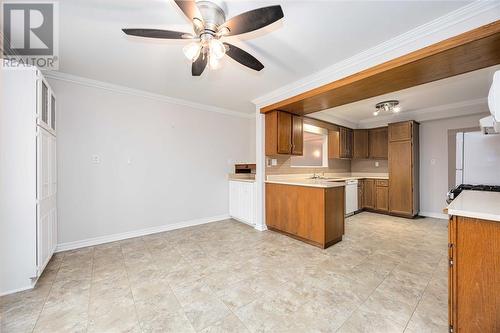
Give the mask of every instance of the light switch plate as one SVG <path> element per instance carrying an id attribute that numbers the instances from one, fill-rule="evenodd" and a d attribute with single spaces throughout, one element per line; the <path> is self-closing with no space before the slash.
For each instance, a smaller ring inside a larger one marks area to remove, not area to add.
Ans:
<path id="1" fill-rule="evenodd" d="M 93 154 L 95 155 L 92 155 L 91 159 L 93 164 L 100 164 L 101 160 L 99 155 Z"/>
<path id="2" fill-rule="evenodd" d="M 277 166 L 277 159 L 271 159 L 271 165 L 273 166 Z"/>
<path id="3" fill-rule="evenodd" d="M 375 167 L 379 167 L 379 165 L 380 165 L 378 161 L 375 162 Z"/>

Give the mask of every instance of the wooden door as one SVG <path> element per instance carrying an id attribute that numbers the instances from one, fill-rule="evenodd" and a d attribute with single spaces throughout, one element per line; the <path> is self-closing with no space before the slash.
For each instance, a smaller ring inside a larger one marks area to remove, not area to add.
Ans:
<path id="1" fill-rule="evenodd" d="M 389 146 L 389 213 L 407 215 L 413 216 L 413 192 L 412 151 L 412 141 L 400 141 L 398 142 L 391 142 Z"/>
<path id="2" fill-rule="evenodd" d="M 293 115 L 292 118 L 292 140 L 291 138 L 292 145 L 291 154 L 294 155 L 303 155 L 303 118 L 299 116 Z"/>
<path id="3" fill-rule="evenodd" d="M 360 129 L 355 129 L 353 132 L 353 152 L 352 157 L 355 159 L 367 159 L 369 156 L 369 147 L 368 134 L 368 130 Z"/>
<path id="4" fill-rule="evenodd" d="M 364 198 L 363 203 L 364 201 L 364 207 L 372 209 L 376 208 L 375 207 L 375 196 L 374 198 L 375 190 L 374 192 L 375 186 L 375 181 L 372 179 L 365 179 L 364 182 Z"/>
<path id="5" fill-rule="evenodd" d="M 373 159 L 388 159 L 388 130 L 387 126 L 382 128 L 377 128 L 369 130 L 369 157 Z"/>
<path id="6" fill-rule="evenodd" d="M 328 134 L 328 158 L 331 159 L 336 159 L 340 158 L 340 133 L 341 132 L 337 131 L 330 130 Z"/>
<path id="7" fill-rule="evenodd" d="M 375 193 L 375 208 L 380 211 L 387 212 L 388 210 L 388 187 L 382 186 L 376 186 Z"/>
<path id="8" fill-rule="evenodd" d="M 277 125 L 277 152 L 280 154 L 290 154 L 292 146 L 292 115 L 288 113 L 282 112 L 278 112 Z"/>

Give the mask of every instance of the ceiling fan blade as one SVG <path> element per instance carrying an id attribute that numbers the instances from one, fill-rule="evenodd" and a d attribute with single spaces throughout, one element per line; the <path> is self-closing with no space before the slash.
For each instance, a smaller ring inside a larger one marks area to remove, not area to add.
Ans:
<path id="1" fill-rule="evenodd" d="M 280 5 L 276 5 L 274 6 L 264 7 L 246 12 L 236 16 L 228 20 L 223 26 L 229 28 L 229 32 L 224 35 L 228 36 L 236 35 L 253 31 L 262 28 L 275 22 L 284 17 L 282 9 Z"/>
<path id="2" fill-rule="evenodd" d="M 128 35 L 135 36 L 151 38 L 170 39 L 192 39 L 193 37 L 191 34 L 183 32 L 172 31 L 168 30 L 152 29 L 122 29 L 123 32 Z"/>
<path id="3" fill-rule="evenodd" d="M 227 47 L 226 54 L 231 58 L 245 66 L 246 66 L 254 70 L 259 71 L 263 69 L 264 65 L 257 59 L 247 52 L 235 46 L 228 43 L 222 43 Z"/>
<path id="4" fill-rule="evenodd" d="M 192 63 L 192 76 L 200 76 L 203 72 L 205 69 L 207 65 L 207 57 L 202 54 L 200 54 L 200 55 L 196 61 Z"/>
<path id="5" fill-rule="evenodd" d="M 198 19 L 202 20 L 203 18 L 194 0 L 173 0 L 191 22 L 194 18 L 198 18 Z"/>

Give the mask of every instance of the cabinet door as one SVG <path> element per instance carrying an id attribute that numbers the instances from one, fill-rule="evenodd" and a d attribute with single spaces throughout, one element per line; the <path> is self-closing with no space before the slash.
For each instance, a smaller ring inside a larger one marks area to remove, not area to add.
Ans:
<path id="1" fill-rule="evenodd" d="M 236 182 L 230 181 L 229 182 L 229 215 L 232 217 L 237 217 L 238 213 L 237 211 L 238 207 L 237 205 L 238 201 L 238 197 L 237 199 L 238 194 L 237 190 L 237 186 Z"/>
<path id="2" fill-rule="evenodd" d="M 412 169 L 412 145 L 411 141 L 399 141 L 389 143 L 389 211 L 396 214 L 413 215 L 413 192 Z"/>
<path id="3" fill-rule="evenodd" d="M 352 158 L 352 150 L 353 138 L 353 134 L 352 130 L 347 128 L 341 127 L 340 130 L 340 156 L 341 158 L 345 158 L 347 159 Z"/>
<path id="4" fill-rule="evenodd" d="M 293 115 L 292 118 L 292 149 L 291 151 L 292 155 L 303 155 L 303 118 L 299 116 Z"/>
<path id="5" fill-rule="evenodd" d="M 410 140 L 412 137 L 412 122 L 410 121 L 406 121 L 408 122 L 404 122 L 389 124 L 389 142 Z"/>
<path id="6" fill-rule="evenodd" d="M 387 212 L 388 210 L 388 187 L 386 187 L 376 186 L 375 205 L 376 210 Z"/>
<path id="7" fill-rule="evenodd" d="M 368 134 L 368 130 L 364 130 L 362 129 L 360 130 L 357 129 L 353 131 L 353 158 L 356 159 L 367 159 L 369 156 L 369 147 Z"/>
<path id="8" fill-rule="evenodd" d="M 450 263 L 454 263 L 454 256 L 456 244 L 456 229 L 457 217 L 454 216 L 449 218 L 448 231 L 448 241 L 449 239 L 448 248 L 448 315 L 449 327 L 456 326 L 456 270 L 456 265 Z"/>
<path id="9" fill-rule="evenodd" d="M 388 159 L 388 131 L 387 126 L 383 128 L 378 128 L 369 130 L 369 157 L 373 159 Z"/>
<path id="10" fill-rule="evenodd" d="M 375 190 L 374 192 L 375 187 L 375 183 L 373 179 L 365 179 L 364 182 L 364 207 L 374 209 L 375 207 L 375 196 L 374 198 Z"/>
<path id="11" fill-rule="evenodd" d="M 353 130 L 351 129 L 346 129 L 346 158 L 347 158 L 351 159 L 353 156 Z"/>
<path id="12" fill-rule="evenodd" d="M 363 180 L 359 180 L 358 185 L 358 209 L 362 209 L 364 206 L 364 182 Z"/>
<path id="13" fill-rule="evenodd" d="M 278 154 L 290 154 L 291 152 L 292 144 L 291 139 L 292 141 L 292 115 L 288 113 L 282 112 L 278 112 L 277 130 L 277 134 Z"/>
<path id="14" fill-rule="evenodd" d="M 328 158 L 331 159 L 336 159 L 340 158 L 340 132 L 331 130 L 328 133 Z"/>
<path id="15" fill-rule="evenodd" d="M 46 130 L 39 127 L 39 131 L 37 137 L 37 226 L 37 260 L 38 274 L 40 275 L 53 253 L 54 249 L 55 236 L 56 202 L 55 170 L 55 138 Z"/>

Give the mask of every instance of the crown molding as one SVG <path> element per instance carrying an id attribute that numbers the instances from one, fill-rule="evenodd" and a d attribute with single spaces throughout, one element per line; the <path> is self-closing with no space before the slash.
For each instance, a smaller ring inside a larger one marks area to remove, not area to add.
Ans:
<path id="1" fill-rule="evenodd" d="M 476 1 L 400 35 L 384 42 L 324 69 L 314 74 L 298 80 L 262 96 L 252 100 L 258 109 L 300 94 L 388 61 L 436 43 L 495 21 L 500 20 L 500 2 L 492 1 Z"/>
<path id="2" fill-rule="evenodd" d="M 389 123 L 408 120 L 414 120 L 420 122 L 453 118 L 457 117 L 466 116 L 490 112 L 488 110 L 487 98 L 480 98 L 478 99 L 468 100 L 455 103 L 446 104 L 412 111 L 402 112 L 396 115 L 389 115 L 364 119 L 358 122 L 358 128 L 372 128 L 380 126 L 384 126 Z"/>
<path id="3" fill-rule="evenodd" d="M 67 82 L 89 87 L 111 91 L 116 93 L 134 96 L 141 97 L 175 105 L 192 108 L 197 110 L 206 111 L 249 119 L 253 119 L 256 115 L 253 113 L 249 114 L 232 110 L 204 104 L 193 102 L 187 100 L 175 98 L 168 96 L 131 88 L 109 83 L 86 78 L 74 75 L 56 71 L 44 71 L 43 74 L 45 78 Z"/>

